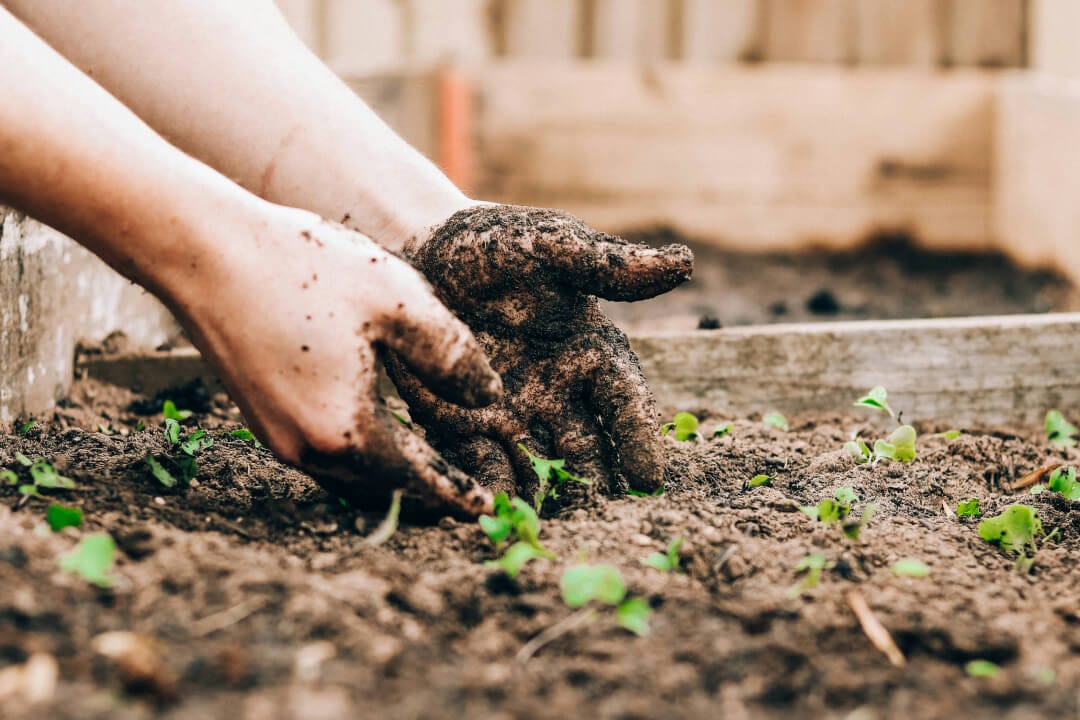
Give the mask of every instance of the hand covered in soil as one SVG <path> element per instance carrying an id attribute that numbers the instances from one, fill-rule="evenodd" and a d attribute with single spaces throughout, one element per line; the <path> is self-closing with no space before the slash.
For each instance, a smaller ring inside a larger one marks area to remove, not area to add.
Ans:
<path id="1" fill-rule="evenodd" d="M 490 204 L 457 212 L 427 240 L 406 246 L 405 253 L 435 286 L 438 297 L 470 326 L 505 383 L 503 400 L 480 410 L 457 407 L 436 396 L 394 356 L 387 367 L 416 421 L 428 429 L 428 439 L 451 461 L 494 489 L 528 496 L 537 479 L 518 443 L 542 457 L 566 459 L 566 468 L 611 493 L 623 488 L 620 474 L 634 489 L 650 492 L 661 486 L 664 470 L 662 448 L 653 398 L 625 335 L 600 311 L 597 297 L 625 301 L 646 299 L 670 290 L 689 278 L 693 264 L 691 250 L 679 244 L 652 250 L 591 229 L 572 216 L 556 211 Z"/>
<path id="2" fill-rule="evenodd" d="M 301 467 L 339 497 L 361 501 L 387 496 L 398 486 L 437 510 L 467 516 L 490 512 L 491 495 L 463 473 L 447 464 L 422 438 L 402 425 L 377 397 L 377 348 L 389 348 L 429 389 L 447 402 L 475 408 L 495 401 L 502 386 L 470 331 L 436 299 L 430 286 L 417 271 L 364 236 L 299 211 L 276 209 L 273 217 L 219 244 L 222 261 L 207 262 L 189 282 L 194 286 L 171 304 L 196 344 L 215 367 L 256 433 L 278 456 Z"/>

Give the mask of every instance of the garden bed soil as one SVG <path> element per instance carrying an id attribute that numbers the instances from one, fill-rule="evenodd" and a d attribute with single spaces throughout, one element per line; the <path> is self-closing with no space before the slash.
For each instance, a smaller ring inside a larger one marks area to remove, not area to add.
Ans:
<path id="1" fill-rule="evenodd" d="M 637 331 L 710 329 L 740 325 L 847 320 L 927 318 L 1039 313 L 1077 309 L 1077 299 L 1071 284 L 1060 274 L 1047 270 L 1022 268 L 998 252 L 947 252 L 924 249 L 904 234 L 882 234 L 851 250 L 836 251 L 815 249 L 792 252 L 750 252 L 725 249 L 687 239 L 669 230 L 659 229 L 631 234 L 628 238 L 657 246 L 677 241 L 690 245 L 695 255 L 694 279 L 670 293 L 643 303 L 605 303 L 605 309 L 622 328 Z"/>
<path id="2" fill-rule="evenodd" d="M 482 564 L 494 556 L 491 544 L 473 523 L 404 524 L 382 546 L 364 544 L 381 517 L 344 507 L 264 450 L 228 435 L 239 417 L 223 397 L 190 392 L 177 401 L 201 411 L 190 421 L 208 429 L 217 442 L 201 454 L 197 480 L 185 489 L 166 490 L 148 473 L 143 457 L 167 452 L 154 402 L 84 382 L 56 415 L 21 434 L 9 426 L 0 439 L 0 466 L 18 468 L 15 453 L 46 457 L 79 485 L 57 497 L 84 510 L 85 532 L 108 531 L 119 545 L 115 587 L 102 590 L 58 569 L 56 557 L 76 545 L 76 531 L 51 534 L 42 528 L 45 503 L 0 487 L 0 708 L 10 718 L 533 718 L 1076 717 L 1080 705 L 1080 514 L 1060 494 L 1009 496 L 1005 486 L 1048 460 L 1078 460 L 1077 451 L 1048 449 L 1041 428 L 970 428 L 953 442 L 926 434 L 947 428 L 922 423 L 919 457 L 913 463 L 857 466 L 839 448 L 854 432 L 881 433 L 884 426 L 858 412 L 794 417 L 789 433 L 767 427 L 757 418 L 736 418 L 729 436 L 701 442 L 668 442 L 667 491 L 661 496 L 612 498 L 544 520 L 542 539 L 560 560 L 532 562 L 514 582 Z M 527 641 L 572 614 L 559 597 L 559 574 L 580 557 L 619 566 L 633 594 L 654 606 L 651 634 L 636 638 L 604 616 L 553 641 L 522 666 L 514 657 Z M 977 535 L 975 521 L 958 519 L 946 511 L 972 495 L 992 514 L 1019 500 L 1034 506 L 1057 539 L 1042 546 L 1029 573 Z M 846 485 L 878 510 L 857 542 L 793 509 L 831 495 Z M 848 591 L 859 593 L 905 655 L 907 666 L 896 667 L 868 641 L 849 605 Z M 790 598 L 800 558 L 822 552 L 832 564 L 815 588 Z M 116 630 L 142 637 L 121 664 L 94 653 L 94 637 Z M 661 574 L 638 560 L 682 536 L 684 574 Z M 889 569 L 902 557 L 918 557 L 931 568 L 929 578 L 897 577 Z M 964 664 L 980 658 L 1001 666 L 995 677 L 969 677 Z M 773 485 L 747 489 L 746 481 L 760 472 L 773 476 Z M 50 657 L 59 665 L 59 683 L 49 687 Z M 44 699 L 29 707 L 25 691 Z"/>

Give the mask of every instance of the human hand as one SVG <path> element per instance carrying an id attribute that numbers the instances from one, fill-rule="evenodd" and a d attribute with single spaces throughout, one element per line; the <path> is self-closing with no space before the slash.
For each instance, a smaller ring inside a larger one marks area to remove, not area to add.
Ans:
<path id="1" fill-rule="evenodd" d="M 529 496 L 537 480 L 519 443 L 539 456 L 565 458 L 568 469 L 612 494 L 623 487 L 620 475 L 636 490 L 650 492 L 662 486 L 664 463 L 653 398 L 625 335 L 600 311 L 597 297 L 624 301 L 645 299 L 666 292 L 690 278 L 693 254 L 683 245 L 653 249 L 593 230 L 571 216 L 557 211 L 485 204 L 456 213 L 429 238 L 404 249 L 414 264 L 435 286 L 437 296 L 472 329 L 506 386 L 501 401 L 481 409 L 459 408 L 437 397 L 393 355 L 386 365 L 416 421 L 427 429 L 428 439 L 451 461 L 493 489 Z"/>

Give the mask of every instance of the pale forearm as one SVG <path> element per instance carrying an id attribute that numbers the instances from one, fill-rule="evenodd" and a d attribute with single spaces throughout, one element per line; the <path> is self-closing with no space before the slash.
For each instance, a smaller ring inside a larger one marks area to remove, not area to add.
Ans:
<path id="1" fill-rule="evenodd" d="M 150 3 L 103 0 L 76 4 L 65 0 L 1 0 L 61 52 L 127 104 L 168 139 L 269 201 L 305 209 L 347 224 L 391 246 L 471 203 L 430 163 L 398 137 L 295 37 L 271 0 L 156 0 Z"/>

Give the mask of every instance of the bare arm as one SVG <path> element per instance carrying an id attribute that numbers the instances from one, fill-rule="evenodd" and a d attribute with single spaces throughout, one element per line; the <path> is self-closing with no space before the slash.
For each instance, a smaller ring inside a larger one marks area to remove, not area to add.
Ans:
<path id="1" fill-rule="evenodd" d="M 155 0 L 151 2 L 104 0 L 74 3 L 67 0 L 0 0 L 55 48 L 109 90 L 169 140 L 268 201 L 305 209 L 332 220 L 349 218 L 348 225 L 392 247 L 472 204 L 440 171 L 394 133 L 297 38 L 271 0 Z"/>

